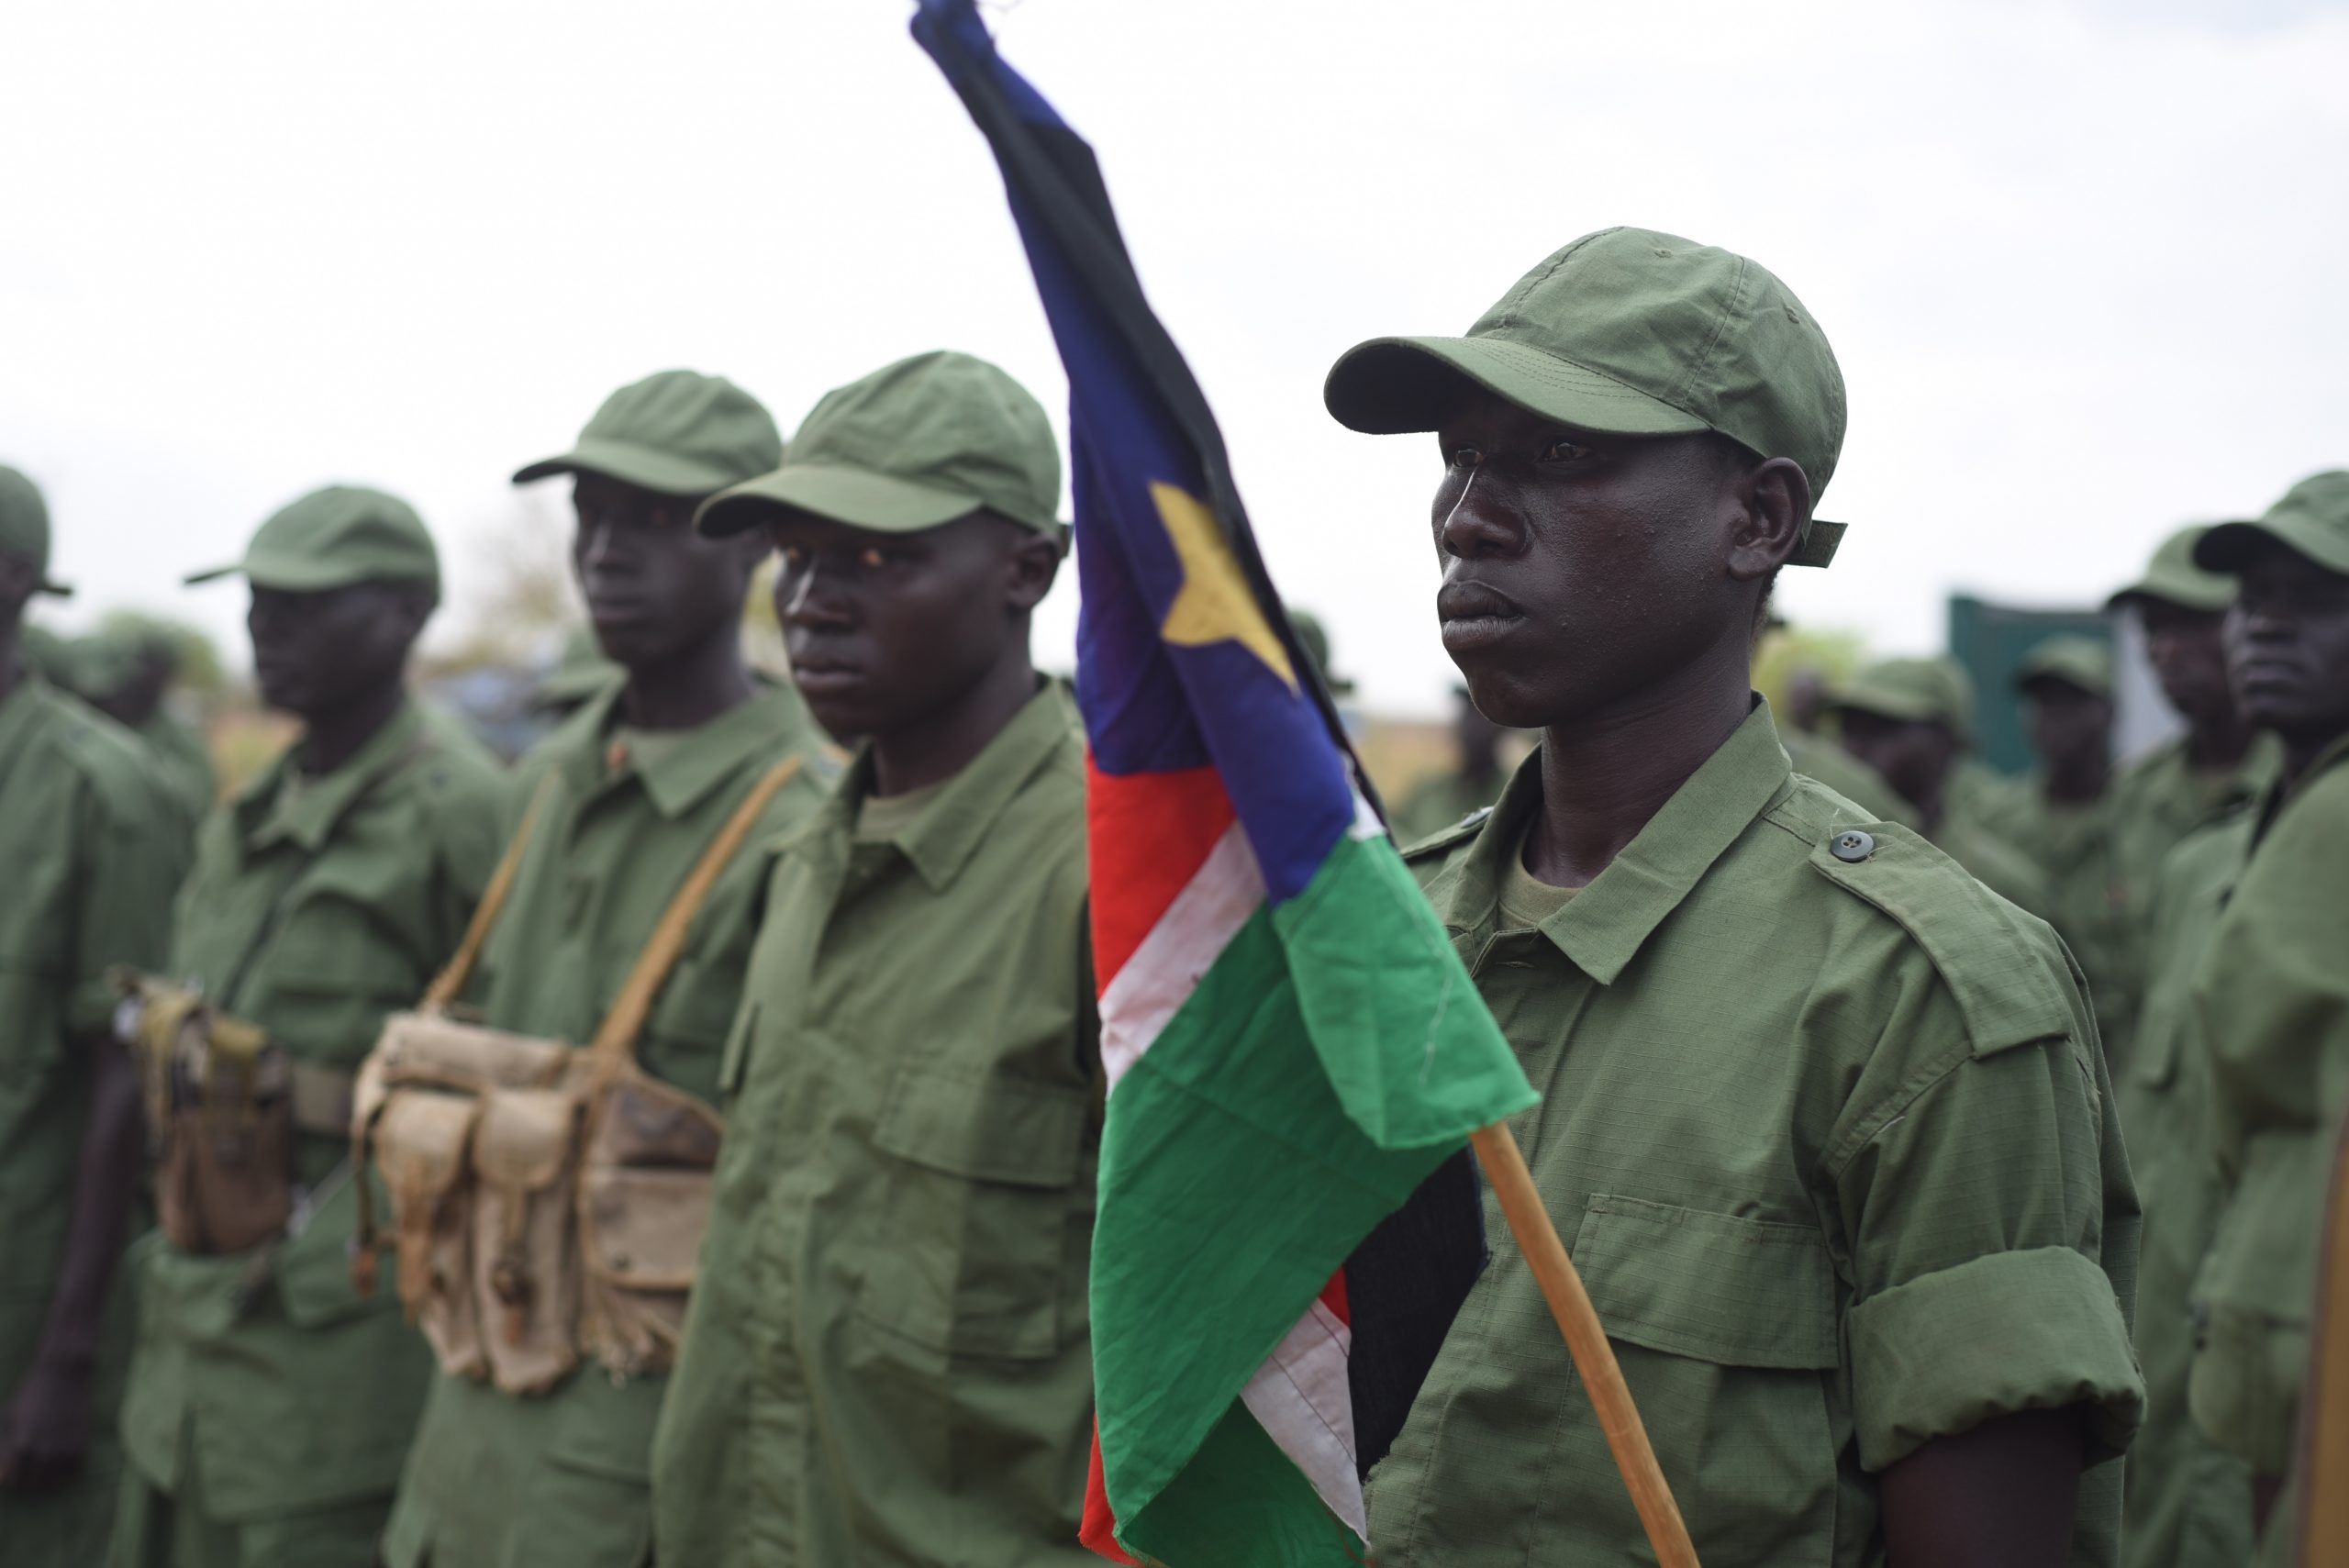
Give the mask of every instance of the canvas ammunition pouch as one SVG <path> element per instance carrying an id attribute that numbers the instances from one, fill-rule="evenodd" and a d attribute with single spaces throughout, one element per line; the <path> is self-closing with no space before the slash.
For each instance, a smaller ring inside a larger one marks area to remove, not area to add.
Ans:
<path id="1" fill-rule="evenodd" d="M 379 1240 L 368 1173 L 371 1155 L 386 1188 L 403 1305 L 428 1337 L 444 1371 L 520 1396 L 547 1390 L 587 1355 L 621 1376 L 666 1371 L 672 1363 L 708 1210 L 723 1118 L 706 1102 L 642 1073 L 634 1045 L 700 907 L 769 800 L 799 769 L 795 758 L 764 774 L 714 839 L 675 895 L 588 1048 L 456 1022 L 446 1011 L 463 988 L 517 873 L 540 806 L 535 801 L 501 863 L 458 953 L 415 1011 L 393 1016 L 362 1071 L 351 1123 L 361 1219 L 353 1278 L 371 1291 Z"/>
<path id="2" fill-rule="evenodd" d="M 347 1130 L 354 1095 L 352 1075 L 295 1059 L 255 1026 L 214 1008 L 195 989 L 118 969 L 112 977 L 124 1000 L 116 1032 L 137 1054 L 142 1074 L 151 1138 L 156 1145 L 156 1198 L 161 1227 L 174 1248 L 194 1256 L 248 1252 L 283 1234 L 295 1209 L 295 1147 L 298 1134 L 340 1137 Z"/>

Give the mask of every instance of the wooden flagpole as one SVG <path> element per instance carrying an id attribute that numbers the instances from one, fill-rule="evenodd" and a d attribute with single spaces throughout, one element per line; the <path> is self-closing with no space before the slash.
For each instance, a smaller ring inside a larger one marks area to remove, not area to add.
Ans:
<path id="1" fill-rule="evenodd" d="M 1694 1548 L 1595 1308 L 1542 1201 L 1520 1150 L 1506 1123 L 1496 1123 L 1471 1134 L 1473 1147 L 1519 1247 L 1528 1262 L 1566 1342 L 1571 1360 L 1594 1405 L 1605 1437 L 1661 1568 L 1699 1568 Z"/>

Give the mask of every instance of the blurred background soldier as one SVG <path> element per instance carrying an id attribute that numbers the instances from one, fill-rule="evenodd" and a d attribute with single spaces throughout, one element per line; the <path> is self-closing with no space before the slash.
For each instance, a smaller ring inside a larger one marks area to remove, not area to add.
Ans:
<path id="1" fill-rule="evenodd" d="M 743 603 L 764 539 L 707 539 L 691 526 L 696 506 L 712 493 L 775 466 L 784 443 L 765 408 L 724 379 L 673 370 L 620 388 L 590 418 L 571 451 L 523 467 L 515 484 L 568 475 L 575 520 L 571 560 L 599 646 L 618 673 L 593 685 L 580 708 L 521 762 L 508 826 L 532 818 L 518 871 L 465 995 L 489 1029 L 547 1041 L 594 1040 L 683 884 L 740 810 L 752 810 L 742 851 L 730 856 L 686 929 L 683 950 L 629 1050 L 632 1063 L 684 1105 L 674 1121 L 699 1122 L 718 1096 L 719 1065 L 747 965 L 767 844 L 800 819 L 821 795 L 822 741 L 796 693 L 756 679 L 742 659 Z M 384 1543 L 391 1568 L 637 1568 L 651 1540 L 650 1446 L 668 1380 L 665 1361 L 575 1365 L 571 1322 L 551 1320 L 554 1372 L 534 1393 L 509 1393 L 475 1373 L 437 1372 Z M 596 1204 L 599 1253 L 621 1267 L 657 1240 L 643 1229 L 685 1225 L 699 1209 L 649 1207 L 642 1191 Z M 524 1290 L 551 1296 L 568 1287 L 541 1278 Z M 566 1158 L 561 1141 L 541 1173 L 549 1178 Z M 482 1321 L 501 1321 L 500 1301 L 487 1301 Z M 671 1184 L 706 1173 L 678 1166 Z M 639 1245 L 608 1240 L 634 1226 Z M 692 1257 L 692 1235 L 668 1248 Z"/>
<path id="2" fill-rule="evenodd" d="M 2054 900 L 2046 881 L 2016 848 L 1982 821 L 1976 808 L 1952 797 L 1952 787 L 1972 738 L 1973 691 L 1965 672 L 1947 658 L 1884 660 L 1861 669 L 1838 690 L 1832 706 L 1844 746 L 1914 807 L 1919 831 L 1993 890 L 2042 918 L 2052 918 Z M 1977 789 L 1970 800 L 1989 798 Z"/>
<path id="3" fill-rule="evenodd" d="M 2031 773 L 2014 782 L 1994 806 L 1988 826 L 2018 849 L 2048 884 L 2053 921 L 2061 931 L 2087 979 L 2105 1049 L 2115 1063 L 2123 1058 L 2132 1035 L 2142 981 L 2115 843 L 2110 797 L 2114 714 L 2111 652 L 2105 644 L 2087 638 L 2060 636 L 2040 642 L 2028 651 L 2014 677 L 2036 766 Z"/>
<path id="4" fill-rule="evenodd" d="M 43 496 L 17 470 L 0 466 L 0 1236 L 8 1251 L 0 1298 L 0 1555 L 14 1568 L 70 1568 L 101 1560 L 115 1505 L 120 1462 L 116 1419 L 133 1325 L 134 1292 L 119 1263 L 134 1212 L 142 1150 L 137 1066 L 110 1029 L 117 999 L 106 974 L 112 965 L 159 966 L 168 946 L 170 898 L 184 860 L 184 841 L 158 781 L 128 734 L 27 669 L 19 640 L 30 598 L 69 592 L 49 576 L 50 529 Z"/>
<path id="5" fill-rule="evenodd" d="M 1394 812 L 1393 834 L 1401 846 L 1462 823 L 1469 815 L 1492 804 L 1506 780 L 1498 749 L 1508 731 L 1484 717 L 1463 684 L 1453 686 L 1454 712 L 1451 733 L 1456 754 L 1453 764 L 1421 782 Z"/>
<path id="6" fill-rule="evenodd" d="M 255 673 L 264 702 L 303 721 L 295 745 L 206 820 L 177 907 L 168 979 L 147 986 L 141 1029 L 161 1159 L 156 1181 L 162 1229 L 144 1246 L 142 1320 L 124 1417 L 127 1470 L 110 1568 L 368 1568 L 431 1364 L 388 1291 L 362 1299 L 351 1284 L 347 1251 L 356 1217 L 348 1163 L 351 1076 L 391 1011 L 412 1005 L 455 947 L 495 860 L 502 779 L 485 752 L 410 701 L 406 678 L 412 645 L 440 600 L 440 562 L 424 523 L 405 502 L 376 490 L 335 486 L 303 496 L 264 522 L 239 562 L 190 579 L 246 578 Z"/>
<path id="7" fill-rule="evenodd" d="M 2331 471 L 2300 482 L 2257 522 L 2218 525 L 2194 546 L 2197 565 L 2236 577 L 2240 594 L 2228 619 L 2231 662 L 2246 718 L 2278 736 L 2283 751 L 2281 778 L 2258 808 L 2250 861 L 2217 923 L 2188 1004 L 2211 1062 L 2213 1149 L 2221 1187 L 2210 1249 L 2194 1286 L 2199 1332 L 2188 1392 L 2193 1418 L 2211 1441 L 2251 1465 L 2262 1562 L 2288 1561 L 2293 1509 L 2274 1506 L 2291 1458 L 2305 1364 L 2321 1223 L 2336 1124 L 2349 1086 L 2349 472 Z"/>

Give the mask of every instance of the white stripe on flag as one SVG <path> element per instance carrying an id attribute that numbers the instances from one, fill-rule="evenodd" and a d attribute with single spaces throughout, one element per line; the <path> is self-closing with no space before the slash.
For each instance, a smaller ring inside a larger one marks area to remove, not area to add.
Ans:
<path id="1" fill-rule="evenodd" d="M 1241 1398 L 1273 1440 L 1299 1466 L 1327 1507 L 1362 1540 L 1368 1540 L 1365 1504 L 1356 1466 L 1357 1451 L 1348 1378 L 1351 1336 L 1348 1326 L 1318 1299 L 1250 1381 Z"/>
<path id="2" fill-rule="evenodd" d="M 1201 865 L 1112 980 L 1099 999 L 1104 1068 L 1111 1089 L 1149 1048 L 1236 933 L 1264 903 L 1266 889 L 1241 826 L 1236 821 L 1229 826 Z"/>

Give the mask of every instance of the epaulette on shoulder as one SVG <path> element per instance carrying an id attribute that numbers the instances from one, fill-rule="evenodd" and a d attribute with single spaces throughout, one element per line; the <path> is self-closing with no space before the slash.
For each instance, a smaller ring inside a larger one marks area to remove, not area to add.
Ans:
<path id="1" fill-rule="evenodd" d="M 1493 807 L 1486 806 L 1471 812 L 1456 824 L 1405 846 L 1398 846 L 1406 863 L 1419 863 L 1440 856 L 1474 837 L 1492 813 Z"/>
<path id="2" fill-rule="evenodd" d="M 1898 923 L 1924 951 L 1960 1006 L 1976 1058 L 2043 1040 L 2077 1037 L 2078 1023 L 2070 973 L 2059 941 L 2045 924 L 2000 898 L 1921 835 L 1898 824 L 1877 822 L 1862 825 L 1838 824 L 1819 834 L 1809 858 L 1812 870 Z"/>

